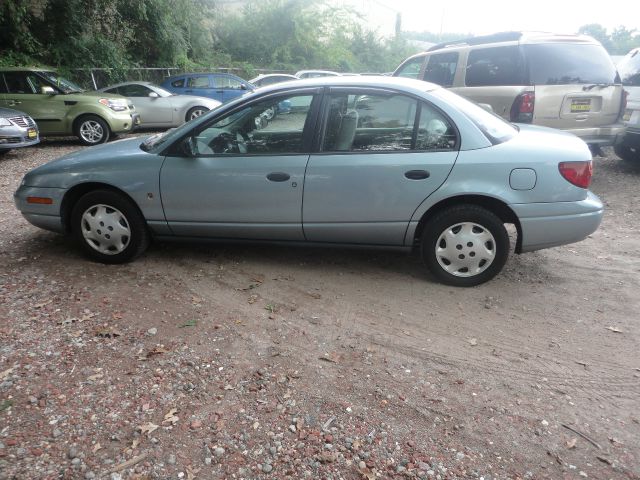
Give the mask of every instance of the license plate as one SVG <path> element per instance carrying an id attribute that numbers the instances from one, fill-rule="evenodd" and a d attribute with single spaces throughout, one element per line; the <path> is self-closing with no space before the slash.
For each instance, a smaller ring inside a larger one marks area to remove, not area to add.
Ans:
<path id="1" fill-rule="evenodd" d="M 37 132 L 35 129 L 31 128 L 29 128 L 27 134 L 28 138 L 32 139 L 37 137 Z"/>
<path id="2" fill-rule="evenodd" d="M 572 99 L 570 109 L 571 113 L 580 113 L 589 112 L 591 108 L 591 99 Z"/>

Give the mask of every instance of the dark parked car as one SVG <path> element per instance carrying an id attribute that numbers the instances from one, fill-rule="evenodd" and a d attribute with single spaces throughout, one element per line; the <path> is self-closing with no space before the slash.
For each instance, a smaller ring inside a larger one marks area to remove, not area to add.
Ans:
<path id="1" fill-rule="evenodd" d="M 0 108 L 0 155 L 5 154 L 14 148 L 24 147 L 33 145 L 39 143 L 39 136 L 37 127 L 33 119 L 28 115 L 22 112 L 12 109 L 4 108 Z"/>
<path id="2" fill-rule="evenodd" d="M 207 97 L 224 103 L 224 102 L 240 96 L 246 92 L 254 89 L 254 86 L 245 80 L 232 74 L 220 73 L 193 73 L 169 77 L 160 85 L 172 93 Z"/>

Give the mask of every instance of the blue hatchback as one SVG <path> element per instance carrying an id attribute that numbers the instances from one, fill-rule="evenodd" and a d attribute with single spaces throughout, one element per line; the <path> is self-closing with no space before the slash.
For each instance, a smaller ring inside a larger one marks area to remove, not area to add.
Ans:
<path id="1" fill-rule="evenodd" d="M 179 94 L 202 96 L 214 99 L 224 103 L 229 100 L 240 96 L 247 91 L 252 91 L 255 87 L 245 80 L 232 74 L 220 73 L 193 73 L 168 77 L 161 85 L 172 93 Z"/>

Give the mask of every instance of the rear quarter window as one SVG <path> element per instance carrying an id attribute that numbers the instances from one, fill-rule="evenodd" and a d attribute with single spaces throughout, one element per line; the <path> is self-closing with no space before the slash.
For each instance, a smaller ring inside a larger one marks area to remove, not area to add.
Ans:
<path id="1" fill-rule="evenodd" d="M 620 81 L 612 61 L 608 54 L 602 46 L 594 44 L 529 44 L 522 47 L 527 61 L 531 84 L 538 85 L 594 84 L 602 83 L 606 84 L 619 83 Z"/>
<path id="2" fill-rule="evenodd" d="M 527 85 L 523 58 L 519 46 L 510 46 L 475 49 L 469 52 L 466 69 L 465 82 L 466 86 L 508 86 Z"/>

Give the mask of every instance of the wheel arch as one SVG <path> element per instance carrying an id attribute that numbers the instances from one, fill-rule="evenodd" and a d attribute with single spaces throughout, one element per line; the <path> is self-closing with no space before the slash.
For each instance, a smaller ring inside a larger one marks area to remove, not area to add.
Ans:
<path id="1" fill-rule="evenodd" d="M 505 223 L 513 224 L 517 231 L 517 237 L 515 249 L 516 254 L 521 252 L 522 238 L 522 232 L 521 225 L 517 216 L 513 210 L 503 201 L 494 197 L 473 194 L 471 195 L 460 195 L 444 199 L 431 206 L 421 217 L 417 225 L 413 235 L 413 245 L 414 247 L 420 244 L 420 240 L 424 225 L 436 214 L 446 208 L 458 205 L 469 204 L 482 207 L 490 211 L 496 215 Z"/>
<path id="2" fill-rule="evenodd" d="M 75 185 L 66 192 L 61 202 L 60 213 L 63 226 L 66 233 L 70 233 L 72 229 L 71 220 L 71 214 L 75 205 L 82 196 L 92 191 L 99 190 L 108 190 L 120 194 L 133 204 L 143 218 L 145 218 L 137 203 L 135 201 L 129 194 L 121 189 L 109 184 L 100 182 L 86 182 Z"/>

